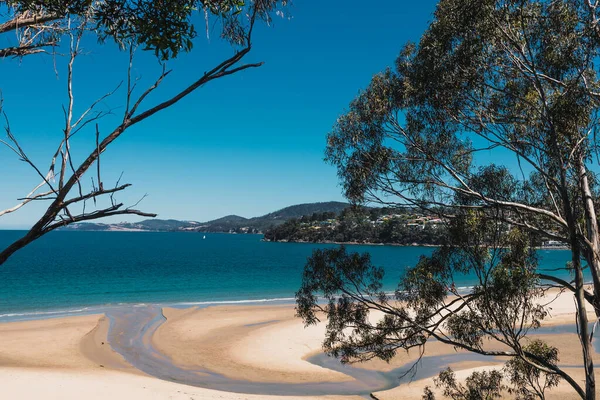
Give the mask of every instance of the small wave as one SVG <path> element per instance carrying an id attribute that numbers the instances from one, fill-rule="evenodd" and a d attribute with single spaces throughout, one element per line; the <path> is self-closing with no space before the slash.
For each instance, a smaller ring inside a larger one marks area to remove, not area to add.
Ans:
<path id="1" fill-rule="evenodd" d="M 287 298 L 255 299 L 234 300 L 212 301 L 182 302 L 132 303 L 120 303 L 106 304 L 88 307 L 84 307 L 72 309 L 62 309 L 42 311 L 15 312 L 0 314 L 0 322 L 8 322 L 30 320 L 42 319 L 80 314 L 104 313 L 112 309 L 117 309 L 129 307 L 134 308 L 142 308 L 150 305 L 163 306 L 204 306 L 228 304 L 252 304 L 278 302 L 290 302 L 296 299 L 289 297 Z"/>
<path id="2" fill-rule="evenodd" d="M 12 313 L 0 314 L 0 319 L 6 318 L 23 317 L 39 316 L 56 315 L 68 314 L 77 313 L 85 313 L 90 311 L 90 308 L 86 307 L 85 308 L 65 310 L 41 311 L 35 311 L 19 313 Z"/>
<path id="3" fill-rule="evenodd" d="M 181 307 L 224 305 L 256 304 L 271 303 L 293 303 L 296 299 L 293 297 L 279 297 L 277 298 L 247 299 L 233 300 L 215 300 L 197 301 L 175 302 L 159 302 L 125 303 L 121 302 L 117 303 L 111 303 L 71 309 L 62 309 L 42 311 L 15 312 L 0 314 L 0 321 L 4 322 L 11 321 L 41 319 L 72 315 L 75 314 L 84 314 L 103 313 L 115 308 L 121 308 L 125 307 L 140 308 L 152 305 L 160 306 Z M 461 286 L 457 288 L 460 293 L 464 293 L 472 290 L 474 286 Z M 396 292 L 392 291 L 386 291 L 385 294 L 391 298 L 395 296 Z M 319 297 L 320 301 L 325 299 Z"/>
<path id="4" fill-rule="evenodd" d="M 292 297 L 288 297 L 286 298 L 259 299 L 232 300 L 214 301 L 185 302 L 172 303 L 172 305 L 184 306 L 205 305 L 233 304 L 248 304 L 257 303 L 280 302 L 287 302 L 296 300 Z"/>

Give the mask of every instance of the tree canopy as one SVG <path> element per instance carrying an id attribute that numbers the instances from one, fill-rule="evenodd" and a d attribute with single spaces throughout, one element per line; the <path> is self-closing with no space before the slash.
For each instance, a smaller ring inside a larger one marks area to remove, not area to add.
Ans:
<path id="1" fill-rule="evenodd" d="M 0 17 L 3 21 L 0 25 L 0 34 L 18 31 L 13 45 L 0 50 L 0 56 L 19 56 L 46 51 L 48 47 L 55 46 L 71 27 L 70 18 L 83 18 L 90 21 L 90 28 L 96 32 L 100 40 L 111 39 L 124 48 L 133 44 L 155 52 L 163 61 L 177 56 L 180 51 L 190 51 L 193 46 L 193 40 L 198 33 L 197 22 L 209 24 L 209 17 L 219 19 L 222 39 L 243 46 L 248 26 L 244 21 L 247 3 L 242 0 L 178 0 L 174 1 L 160 0 L 104 0 L 100 1 L 78 0 L 25 0 L 19 1 L 5 0 L 0 2 Z M 270 20 L 271 16 L 270 12 L 277 3 L 285 5 L 286 1 L 265 0 L 254 2 L 255 9 L 260 18 Z"/>
<path id="2" fill-rule="evenodd" d="M 600 317 L 600 242 L 597 219 L 598 197 L 598 108 L 600 96 L 597 61 L 600 49 L 600 12 L 595 2 L 570 0 L 440 0 L 430 25 L 418 42 L 405 45 L 394 66 L 376 75 L 338 120 L 328 138 L 326 160 L 336 166 L 347 198 L 356 203 L 377 203 L 400 207 L 416 207 L 449 221 L 445 245 L 407 271 L 393 297 L 380 290 L 380 272 L 366 259 L 334 251 L 316 252 L 306 268 L 302 287 L 297 295 L 299 315 L 312 324 L 324 310 L 329 322 L 325 346 L 331 353 L 355 360 L 392 357 L 397 350 L 424 346 L 430 337 L 477 353 L 518 359 L 537 370 L 565 379 L 582 398 L 595 399 L 596 387 L 586 307 L 589 303 Z M 539 327 L 548 312 L 540 300 L 550 284 L 573 294 L 577 305 L 577 324 L 586 379 L 583 387 L 551 360 L 523 348 L 527 336 Z M 534 245 L 541 240 L 556 240 L 569 245 L 572 261 L 556 272 L 539 271 Z M 476 276 L 478 284 L 468 295 L 457 292 L 454 284 L 461 273 Z M 371 309 L 383 311 L 385 318 L 375 325 L 366 316 Z M 490 341 L 503 344 L 512 350 L 500 354 L 487 348 Z M 588 271 L 593 283 L 590 290 L 584 287 L 584 270 Z M 328 300 L 326 307 L 315 301 L 320 293 Z"/>

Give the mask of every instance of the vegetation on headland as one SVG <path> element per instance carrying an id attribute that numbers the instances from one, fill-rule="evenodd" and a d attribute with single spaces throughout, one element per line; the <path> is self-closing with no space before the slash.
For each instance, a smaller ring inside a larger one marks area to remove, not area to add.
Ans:
<path id="1" fill-rule="evenodd" d="M 409 209 L 370 208 L 360 207 L 348 207 L 338 214 L 332 213 L 315 213 L 309 216 L 291 219 L 280 225 L 271 228 L 264 232 L 264 240 L 269 241 L 292 242 L 314 242 L 361 243 L 411 245 L 415 244 L 426 245 L 441 245 L 445 230 L 444 220 L 434 216 L 424 215 Z"/>

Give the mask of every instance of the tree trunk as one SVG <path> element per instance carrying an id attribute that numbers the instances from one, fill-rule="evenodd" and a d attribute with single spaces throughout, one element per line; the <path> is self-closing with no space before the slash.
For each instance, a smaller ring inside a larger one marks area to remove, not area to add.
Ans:
<path id="1" fill-rule="evenodd" d="M 586 377 L 586 400 L 596 400 L 596 390 L 594 368 L 590 338 L 588 330 L 588 321 L 586 307 L 586 301 L 583 292 L 584 288 L 583 286 L 584 280 L 580 257 L 579 250 L 572 252 L 573 256 L 573 261 L 575 269 L 575 277 L 576 291 L 575 295 L 577 311 L 577 321 L 579 336 L 582 347 L 584 366 Z"/>
<path id="2" fill-rule="evenodd" d="M 587 249 L 584 253 L 592 276 L 594 289 L 594 309 L 597 318 L 600 318 L 600 269 L 599 248 L 600 236 L 593 198 L 590 188 L 586 169 L 583 158 L 583 154 L 579 154 L 578 161 L 579 184 L 584 206 L 584 217 L 588 242 Z M 586 314 L 585 318 L 579 318 L 580 322 L 580 336 L 584 353 L 584 364 L 586 372 L 586 399 L 595 399 L 596 388 L 593 367 L 593 359 L 590 348 L 591 341 L 587 328 L 587 317 L 583 295 L 583 274 L 579 263 L 579 268 L 576 268 L 576 276 L 578 312 Z M 573 257 L 580 251 L 573 252 Z M 585 331 L 582 325 L 585 320 Z M 584 306 L 580 307 L 580 302 Z"/>
<path id="3" fill-rule="evenodd" d="M 563 185 L 562 195 L 563 199 L 566 219 L 568 224 L 573 266 L 575 273 L 575 285 L 576 287 L 575 296 L 577 311 L 577 321 L 578 333 L 582 348 L 583 361 L 585 372 L 586 383 L 585 400 L 596 400 L 595 378 L 593 359 L 590 347 L 591 342 L 588 332 L 588 321 L 586 307 L 586 301 L 584 295 L 584 283 L 583 270 L 581 264 L 581 245 L 577 233 L 576 221 L 570 199 L 566 190 L 567 186 Z M 565 182 L 564 171 L 562 178 L 564 184 Z"/>
<path id="4" fill-rule="evenodd" d="M 595 310 L 596 316 L 600 319 L 600 247 L 600 236 L 593 198 L 589 185 L 587 170 L 583 161 L 582 156 L 578 158 L 579 179 L 579 183 L 584 205 L 584 213 L 587 237 L 590 243 L 587 250 L 584 254 L 589 267 L 593 279 L 595 300 L 593 305 Z"/>

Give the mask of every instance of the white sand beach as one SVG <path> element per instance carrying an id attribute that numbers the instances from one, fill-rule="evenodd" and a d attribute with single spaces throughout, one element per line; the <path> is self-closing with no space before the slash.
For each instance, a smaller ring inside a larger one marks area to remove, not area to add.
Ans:
<path id="1" fill-rule="evenodd" d="M 279 396 L 238 393 L 202 388 L 155 378 L 137 369 L 111 348 L 107 338 L 109 323 L 104 314 L 0 324 L 0 382 L 4 398 L 19 399 L 107 399 L 115 400 L 160 399 L 307 399 L 357 399 L 365 397 L 345 395 Z M 275 384 L 314 385 L 321 382 L 331 382 L 341 385 L 351 382 L 354 378 L 344 373 L 319 366 L 306 359 L 321 352 L 324 324 L 305 329 L 300 319 L 294 317 L 294 305 L 262 306 L 222 306 L 199 309 L 163 309 L 166 320 L 151 337 L 152 347 L 180 369 L 208 371 L 236 381 Z M 579 341 L 574 333 L 538 335 L 560 349 L 560 364 L 576 366 L 581 364 Z M 433 384 L 432 377 L 407 383 L 374 394 L 379 400 L 420 399 L 424 387 Z M 572 294 L 562 294 L 552 305 L 552 314 L 546 325 L 572 323 L 574 318 Z M 501 359 L 448 362 L 461 379 L 475 369 L 501 367 Z M 367 370 L 390 371 L 417 359 L 418 353 L 401 353 L 390 363 L 376 361 L 354 366 Z M 433 341 L 427 347 L 426 356 L 440 356 L 457 354 L 452 347 Z M 576 399 L 576 394 L 563 382 L 560 387 L 550 393 L 549 398 Z M 584 379 L 579 368 L 568 368 L 576 379 Z"/>

